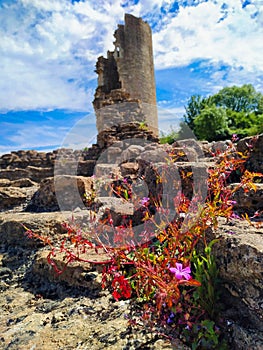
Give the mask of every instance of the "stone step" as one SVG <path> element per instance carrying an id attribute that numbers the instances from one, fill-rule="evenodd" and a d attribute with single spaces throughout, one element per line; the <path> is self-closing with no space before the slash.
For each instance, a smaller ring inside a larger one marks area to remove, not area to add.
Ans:
<path id="1" fill-rule="evenodd" d="M 24 169 L 20 168 L 10 169 L 4 169 L 0 170 L 0 178 L 4 179 L 8 179 L 12 181 L 21 179 L 26 178 L 38 183 L 43 179 L 47 177 L 53 176 L 54 172 L 52 168 L 41 168 L 32 166 L 28 166 L 28 167 Z"/>
<path id="2" fill-rule="evenodd" d="M 11 181 L 11 180 L 5 178 L 3 179 L 0 178 L 0 188 L 3 187 L 17 187 L 21 188 L 35 186 L 38 184 L 36 183 L 31 180 L 27 178 L 23 178 L 16 180 Z"/>
<path id="3" fill-rule="evenodd" d="M 34 194 L 37 190 L 38 186 L 26 187 L 22 187 L 22 188 L 10 186 L 8 187 L 0 187 L 0 211 L 15 211 L 19 212 L 25 209 L 30 200 Z M 10 183 L 15 182 L 14 180 Z"/>
<path id="4" fill-rule="evenodd" d="M 35 232 L 44 236 L 51 235 L 51 237 L 57 234 L 65 232 L 61 225 L 62 222 L 65 221 L 66 216 L 65 213 L 58 212 L 56 213 L 42 213 L 38 214 L 34 213 L 26 213 L 22 212 L 20 213 L 0 213 L 0 240 L 1 244 L 5 245 L 10 246 L 30 247 L 39 246 L 39 242 L 33 239 L 29 239 L 25 234 L 25 230 L 24 226 L 31 229 Z M 68 217 L 73 214 L 69 212 Z"/>
<path id="5" fill-rule="evenodd" d="M 15 212 L 7 213 L 0 213 L 0 240 L 1 244 L 9 246 L 10 245 L 20 246 L 25 248 L 39 246 L 39 242 L 33 239 L 29 239 L 26 235 L 24 226 L 36 233 L 45 236 L 49 236 L 56 239 L 57 235 L 65 234 L 65 230 L 62 225 L 64 222 L 71 222 L 73 217 L 76 224 L 83 225 L 89 225 L 90 212 L 86 210 L 73 212 L 71 211 L 63 211 L 48 213 L 50 212 L 40 213 L 31 213 L 23 212 L 13 213 Z"/>
<path id="6" fill-rule="evenodd" d="M 131 203 L 121 198 L 111 197 L 97 197 L 95 200 L 96 203 L 101 204 L 103 209 L 108 209 L 116 213 L 123 215 L 133 215 L 134 213 L 134 205 Z"/>
<path id="7" fill-rule="evenodd" d="M 91 251 L 85 254 L 85 258 L 91 261 L 90 263 L 84 262 L 76 262 L 70 263 L 66 268 L 64 257 L 62 253 L 57 253 L 55 257 L 51 257 L 53 262 L 59 270 L 64 272 L 59 274 L 54 270 L 48 262 L 47 256 L 48 258 L 49 251 L 45 250 L 40 250 L 36 255 L 32 268 L 31 273 L 39 278 L 47 280 L 51 282 L 59 283 L 64 282 L 69 286 L 76 287 L 80 287 L 87 288 L 89 293 L 90 292 L 101 290 L 101 273 L 105 265 L 101 264 L 96 264 L 96 262 L 101 261 L 101 262 L 109 260 L 106 254 L 97 254 Z"/>
<path id="8" fill-rule="evenodd" d="M 87 205 L 88 207 L 88 199 L 92 192 L 93 184 L 93 179 L 89 177 L 65 175 L 57 175 L 54 177 L 50 177 L 45 179 L 41 181 L 40 186 L 37 192 L 35 193 L 25 211 L 34 212 L 47 212 L 62 210 L 74 210 L 77 208 L 83 209 Z M 85 206 L 86 200 L 87 202 Z"/>
<path id="9" fill-rule="evenodd" d="M 70 222 L 72 219 L 72 212 L 59 212 L 55 213 L 43 213 L 39 214 L 29 213 L 10 213 L 0 214 L 0 239 L 2 250 L 5 254 L 2 260 L 5 266 L 14 268 L 17 264 L 14 260 L 14 252 L 22 249 L 24 254 L 24 261 L 27 255 L 26 250 L 29 256 L 33 250 L 38 249 L 30 273 L 37 276 L 41 279 L 45 279 L 51 282 L 65 282 L 70 286 L 89 288 L 90 291 L 101 289 L 101 281 L 99 275 L 102 270 L 104 265 L 97 263 L 106 261 L 110 258 L 101 250 L 87 249 L 87 252 L 81 257 L 91 262 L 77 262 L 71 263 L 63 273 L 58 275 L 48 262 L 47 258 L 50 251 L 47 246 L 43 246 L 43 243 L 33 238 L 27 237 L 25 227 L 32 230 L 35 233 L 49 238 L 54 241 L 54 245 L 61 243 L 67 233 L 61 224 L 66 221 Z M 59 270 L 64 270 L 65 266 L 65 260 L 62 253 L 57 252 L 55 257 L 51 257 Z M 88 222 L 87 217 L 87 212 L 78 212 L 74 214 L 74 222 L 80 224 Z"/>

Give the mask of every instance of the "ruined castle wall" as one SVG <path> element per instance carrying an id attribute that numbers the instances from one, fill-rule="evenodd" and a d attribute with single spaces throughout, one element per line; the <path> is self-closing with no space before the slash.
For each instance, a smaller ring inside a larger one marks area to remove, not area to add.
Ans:
<path id="1" fill-rule="evenodd" d="M 117 63 L 117 67 L 122 88 L 129 92 L 131 97 L 138 99 L 145 103 L 156 105 L 156 94 L 154 74 L 153 54 L 152 45 L 152 35 L 150 26 L 140 18 L 137 18 L 131 15 L 125 14 L 125 25 L 118 28 L 115 33 L 115 50 L 114 55 Z"/>
<path id="2" fill-rule="evenodd" d="M 117 69 L 117 64 L 113 52 L 108 52 L 108 54 L 107 58 L 102 57 L 102 56 L 98 58 L 97 64 L 96 67 L 96 71 L 98 75 L 98 85 L 101 89 L 102 92 L 107 93 L 105 94 L 110 93 L 110 91 L 114 89 L 118 89 L 122 86 L 119 80 L 119 75 Z"/>
<path id="3" fill-rule="evenodd" d="M 128 14 L 125 14 L 125 25 L 119 25 L 114 35 L 116 39 L 114 43 L 116 49 L 112 52 L 108 51 L 107 58 L 99 57 L 96 66 L 96 71 L 98 75 L 98 85 L 93 103 L 97 119 L 97 128 L 99 133 L 113 125 L 122 124 L 133 122 L 144 122 L 157 136 L 158 132 L 158 122 L 156 102 L 156 91 L 155 84 L 151 29 L 149 25 L 141 19 Z M 131 103 L 132 111 L 127 108 L 127 103 L 125 113 L 116 111 L 122 102 Z M 137 114 L 133 111 L 137 109 L 139 111 Z M 136 103 L 136 108 L 133 107 Z"/>

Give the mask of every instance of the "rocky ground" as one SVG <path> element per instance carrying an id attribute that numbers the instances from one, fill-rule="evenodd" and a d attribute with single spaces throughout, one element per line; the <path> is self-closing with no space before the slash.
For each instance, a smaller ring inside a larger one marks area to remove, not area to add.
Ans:
<path id="1" fill-rule="evenodd" d="M 116 302 L 108 291 L 102 291 L 100 282 L 101 276 L 100 270 L 91 265 L 74 263 L 65 273 L 58 277 L 46 262 L 47 250 L 38 243 L 25 237 L 23 224 L 45 234 L 47 232 L 52 235 L 61 234 L 60 224 L 63 219 L 62 213 L 48 213 L 34 214 L 9 212 L 0 215 L 0 237 L 2 243 L 0 257 L 0 274 L 1 278 L 0 287 L 0 349 L 24 350 L 35 349 L 44 350 L 85 349 L 89 350 L 110 349 L 188 349 L 179 342 L 172 344 L 158 336 L 156 332 L 147 332 L 143 328 L 135 330 L 129 326 L 128 318 L 129 312 L 129 301 L 122 301 Z M 96 256 L 88 256 L 95 260 Z"/>
<path id="2" fill-rule="evenodd" d="M 53 235 L 64 234 L 60 226 L 62 213 L 29 213 L 1 213 L 0 220 L 0 237 L 2 243 L 0 257 L 1 294 L 0 299 L 1 314 L 0 319 L 1 349 L 73 349 L 124 349 L 189 349 L 179 341 L 173 344 L 163 338 L 154 331 L 150 332 L 142 328 L 129 327 L 130 301 L 114 301 L 109 292 L 101 290 L 100 280 L 101 276 L 100 269 L 90 264 L 75 263 L 58 277 L 46 262 L 47 249 L 37 242 L 24 236 L 22 223 L 29 227 L 37 227 L 39 231 Z M 229 349 L 260 350 L 263 344 L 262 329 L 262 262 L 263 246 L 262 242 L 263 228 L 252 229 L 245 222 L 227 223 L 222 221 L 218 230 L 218 236 L 225 238 L 214 252 L 218 258 L 221 275 L 225 282 L 225 309 L 222 314 L 229 324 L 228 336 L 233 345 Z M 97 255 L 90 255 L 90 259 L 96 259 Z M 241 255 L 244 263 L 239 260 Z M 233 258 L 227 258 L 231 253 Z"/>
<path id="3" fill-rule="evenodd" d="M 0 296 L 0 348 L 4 350 L 11 349 L 27 350 L 102 349 L 188 349 L 179 340 L 172 343 L 163 338 L 156 330 L 150 331 L 143 328 L 131 328 L 127 319 L 131 308 L 129 301 L 116 302 L 108 292 L 100 289 L 101 270 L 92 264 L 74 264 L 58 277 L 47 263 L 47 250 L 40 243 L 26 237 L 23 225 L 38 233 L 60 238 L 65 232 L 60 224 L 73 212 L 60 212 L 54 187 L 54 160 L 58 152 L 45 154 L 32 151 L 20 151 L 0 157 Z M 263 227 L 259 225 L 250 226 L 246 223 L 238 220 L 229 223 L 221 222 L 216 234 L 221 240 L 214 252 L 216 256 L 224 289 L 223 298 L 225 309 L 221 312 L 230 327 L 226 330 L 231 350 L 261 350 L 263 346 Z M 62 194 L 66 210 L 73 209 L 75 216 L 81 215 L 83 203 L 72 209 L 72 194 L 66 189 L 75 185 L 80 194 L 92 190 L 93 182 L 91 175 L 98 157 L 97 145 L 81 156 L 77 175 L 64 176 L 62 171 L 56 191 Z M 186 154 L 180 145 L 174 145 L 175 154 L 178 158 L 178 170 L 197 169 L 201 175 L 202 170 L 214 165 L 213 159 L 207 157 L 211 149 L 214 153 L 220 148 L 227 147 L 226 143 L 213 144 L 207 152 L 203 143 L 203 157 L 200 162 L 198 153 L 201 146 L 193 147 L 194 141 L 190 142 Z M 256 191 L 239 191 L 236 196 L 237 208 L 241 213 L 247 212 L 257 220 L 262 222 L 262 217 L 256 217 L 263 209 L 262 200 L 263 183 L 255 182 Z M 254 154 L 247 162 L 247 169 L 263 173 L 262 159 L 263 135 L 258 138 Z M 130 146 L 126 152 L 127 160 L 136 157 L 144 152 L 148 159 L 159 159 L 158 150 L 152 145 L 148 145 L 143 149 L 138 146 Z M 137 164 L 123 163 L 120 170 L 125 176 L 134 174 L 138 169 L 139 159 Z M 111 148 L 107 155 L 107 163 L 119 150 L 120 142 L 117 147 Z M 250 140 L 241 140 L 238 146 L 240 151 L 244 151 Z M 188 182 L 181 182 L 186 195 L 191 187 Z M 108 168 L 105 164 L 101 164 L 98 170 L 102 173 Z M 69 159 L 65 167 L 70 164 L 70 155 L 66 149 L 64 152 Z M 107 206 L 111 205 L 103 197 L 102 204 Z M 152 186 L 148 181 L 147 186 Z"/>
<path id="4" fill-rule="evenodd" d="M 1 349 L 62 349 L 124 349 L 170 349 L 169 344 L 161 340 L 158 341 L 153 335 L 141 333 L 134 334 L 128 326 L 124 316 L 128 306 L 126 302 L 113 303 L 110 294 L 101 292 L 94 296 L 73 295 L 75 294 L 68 291 L 61 291 L 61 296 L 56 296 L 55 292 L 49 291 L 51 295 L 36 294 L 37 290 L 27 290 L 26 286 L 21 286 L 19 282 L 11 281 L 7 281 L 7 275 L 9 271 L 2 268 L 0 272 L 4 274 L 5 286 L 8 285 L 8 290 L 2 291 L 0 299 L 1 305 L 1 320 L 0 325 L 1 337 L 0 341 Z"/>

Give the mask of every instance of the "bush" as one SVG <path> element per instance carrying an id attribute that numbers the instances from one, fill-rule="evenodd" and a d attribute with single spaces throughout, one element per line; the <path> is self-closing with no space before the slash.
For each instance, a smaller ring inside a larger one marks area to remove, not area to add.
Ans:
<path id="1" fill-rule="evenodd" d="M 226 139 L 229 135 L 226 110 L 222 108 L 218 108 L 215 106 L 210 107 L 205 107 L 200 113 L 194 120 L 194 129 L 196 136 L 200 139 L 209 141 Z"/>
<path id="2" fill-rule="evenodd" d="M 255 135 L 263 131 L 263 95 L 255 90 L 251 84 L 246 84 L 240 87 L 236 86 L 224 88 L 214 95 L 207 97 L 203 97 L 199 95 L 195 95 L 191 96 L 185 109 L 186 112 L 184 116 L 185 123 L 189 126 L 197 137 L 202 139 L 206 139 L 210 141 L 217 140 L 222 140 L 228 137 L 232 134 L 236 134 L 242 137 Z M 225 110 L 226 116 L 223 116 Z"/>
<path id="3" fill-rule="evenodd" d="M 178 131 L 175 131 L 171 126 L 169 131 L 166 133 L 161 132 L 160 138 L 160 143 L 163 144 L 173 144 L 178 138 Z"/>

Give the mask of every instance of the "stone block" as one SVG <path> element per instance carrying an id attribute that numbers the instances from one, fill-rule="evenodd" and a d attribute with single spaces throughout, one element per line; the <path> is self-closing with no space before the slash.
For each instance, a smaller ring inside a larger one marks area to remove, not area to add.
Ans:
<path id="1" fill-rule="evenodd" d="M 234 206 L 234 209 L 239 215 L 244 214 L 248 214 L 249 216 L 258 215 L 262 217 L 263 219 L 263 183 L 255 183 L 252 185 L 256 188 L 254 189 L 247 189 L 242 187 L 237 190 L 234 194 L 232 198 L 236 203 Z M 233 188 L 239 184 L 233 184 L 229 188 Z"/>
<path id="2" fill-rule="evenodd" d="M 65 219 L 65 215 L 61 213 L 0 213 L 0 240 L 2 244 L 7 245 L 11 247 L 13 246 L 28 247 L 35 247 L 40 245 L 40 242 L 33 239 L 29 239 L 25 234 L 26 230 L 25 230 L 24 226 L 38 234 L 45 236 L 49 235 L 52 237 L 57 234 L 65 232 L 61 225 Z"/>
<path id="3" fill-rule="evenodd" d="M 77 208 L 85 208 L 85 194 L 88 194 L 92 189 L 93 182 L 91 178 L 79 176 L 61 175 L 57 175 L 56 177 L 46 178 L 40 183 L 40 187 L 34 195 L 26 209 L 26 211 L 39 212 L 51 211 L 66 210 L 73 210 Z"/>
<path id="4" fill-rule="evenodd" d="M 243 139 L 240 140 L 237 144 L 237 150 L 245 154 L 249 151 L 249 156 L 247 161 L 246 162 L 246 168 L 251 171 L 263 173 L 263 134 L 259 134 L 261 135 L 251 137 L 247 137 Z"/>
<path id="5" fill-rule="evenodd" d="M 215 255 L 219 269 L 220 278 L 224 287 L 223 297 L 224 307 L 223 315 L 232 325 L 232 332 L 239 334 L 238 338 L 234 339 L 235 349 L 261 349 L 254 344 L 261 344 L 263 347 L 263 310 L 262 306 L 263 294 L 263 228 L 250 226 L 246 221 L 238 220 L 234 220 L 230 223 L 227 223 L 222 219 L 216 232 L 216 236 L 221 240 L 214 245 L 213 252 Z M 249 330 L 253 330 L 253 337 L 246 337 L 252 332 Z"/>
<path id="6" fill-rule="evenodd" d="M 19 189 L 15 187 L 3 187 L 1 188 L 0 189 L 0 210 L 7 210 L 19 205 L 20 205 L 25 202 L 27 197 L 25 193 Z"/>

